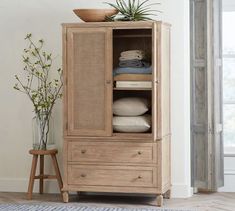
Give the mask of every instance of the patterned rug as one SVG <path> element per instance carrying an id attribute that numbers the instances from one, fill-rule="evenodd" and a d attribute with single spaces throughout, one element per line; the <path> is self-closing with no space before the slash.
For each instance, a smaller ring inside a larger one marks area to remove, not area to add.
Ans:
<path id="1" fill-rule="evenodd" d="M 56 206 L 46 205 L 38 205 L 32 204 L 34 205 L 24 204 L 1 204 L 0 207 L 0 211 L 190 211 L 188 210 L 175 209 L 159 208 L 140 208 L 142 209 L 134 208 L 113 208 L 105 207 L 107 208 L 101 207 L 82 207 L 68 206 L 60 205 Z"/>

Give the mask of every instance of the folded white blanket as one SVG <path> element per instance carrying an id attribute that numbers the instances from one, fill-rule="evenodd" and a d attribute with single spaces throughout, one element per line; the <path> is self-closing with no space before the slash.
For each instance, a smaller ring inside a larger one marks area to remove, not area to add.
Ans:
<path id="1" fill-rule="evenodd" d="M 127 50 L 129 51 L 125 51 L 121 52 L 121 57 L 123 57 L 131 55 L 131 56 L 134 55 L 144 55 L 144 52 L 141 50 Z"/>
<path id="2" fill-rule="evenodd" d="M 137 54 L 135 55 L 127 55 L 119 57 L 119 61 L 134 60 L 143 60 L 145 58 L 144 55 Z"/>

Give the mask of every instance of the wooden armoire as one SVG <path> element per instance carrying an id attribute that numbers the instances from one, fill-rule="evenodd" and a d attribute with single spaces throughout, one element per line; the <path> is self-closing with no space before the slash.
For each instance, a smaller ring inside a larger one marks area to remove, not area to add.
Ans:
<path id="1" fill-rule="evenodd" d="M 171 188 L 170 143 L 171 138 L 170 121 L 170 25 L 162 22 L 152 21 L 141 21 L 137 22 L 111 22 L 63 24 L 63 58 L 64 80 L 64 95 L 63 99 L 64 109 L 64 140 L 63 155 L 64 175 L 63 198 L 64 202 L 69 202 L 68 192 L 90 192 L 148 194 L 156 194 L 157 205 L 161 206 L 163 202 L 163 196 L 169 197 Z M 112 125 L 113 115 L 112 107 L 114 100 L 121 96 L 127 97 L 131 96 L 148 98 L 151 103 L 150 113 L 152 120 L 151 130 L 144 133 L 127 133 L 115 132 Z M 114 87 L 113 70 L 118 64 L 118 57 L 123 50 L 143 49 L 151 58 L 152 71 L 151 88 L 120 88 Z"/>

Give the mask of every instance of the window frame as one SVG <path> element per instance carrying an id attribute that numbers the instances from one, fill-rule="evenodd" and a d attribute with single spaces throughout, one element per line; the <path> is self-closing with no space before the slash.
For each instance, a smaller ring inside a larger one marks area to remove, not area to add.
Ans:
<path id="1" fill-rule="evenodd" d="M 224 144 L 224 153 L 225 157 L 230 156 L 235 156 L 235 146 L 225 146 Z M 234 59 L 235 61 L 235 50 L 234 48 L 234 52 L 230 53 L 224 53 L 224 44 L 222 49 L 223 51 L 222 60 L 223 58 L 223 63 L 224 63 L 224 59 L 229 58 Z M 235 15 L 235 4 L 229 7 L 227 5 L 223 5 L 223 14 L 227 12 L 233 12 Z M 224 109 L 224 105 L 234 105 L 235 107 L 235 99 L 233 100 L 224 100 L 223 98 L 223 111 Z M 224 137 L 224 135 L 223 133 L 223 139 L 225 143 Z M 225 122 L 225 119 L 223 119 L 223 122 Z M 224 82 L 224 77 L 223 79 L 223 84 Z M 224 69 L 224 65 L 223 66 L 223 71 Z M 224 94 L 224 89 L 223 92 Z"/>

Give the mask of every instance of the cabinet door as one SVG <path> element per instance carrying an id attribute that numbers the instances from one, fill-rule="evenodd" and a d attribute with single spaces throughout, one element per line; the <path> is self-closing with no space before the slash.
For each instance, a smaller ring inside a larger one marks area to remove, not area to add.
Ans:
<path id="1" fill-rule="evenodd" d="M 153 129 L 154 139 L 160 139 L 171 134 L 170 122 L 171 116 L 170 97 L 171 99 L 170 92 L 170 43 L 170 39 L 171 33 L 169 25 L 160 23 L 155 23 L 153 29 L 153 53 L 152 57 L 153 75 L 153 112 L 152 110 L 153 116 Z"/>
<path id="2" fill-rule="evenodd" d="M 67 31 L 67 43 L 66 47 L 67 53 L 67 97 L 68 131 L 68 135 L 99 136 L 111 136 L 112 130 L 112 30 L 108 28 L 69 28 Z"/>

